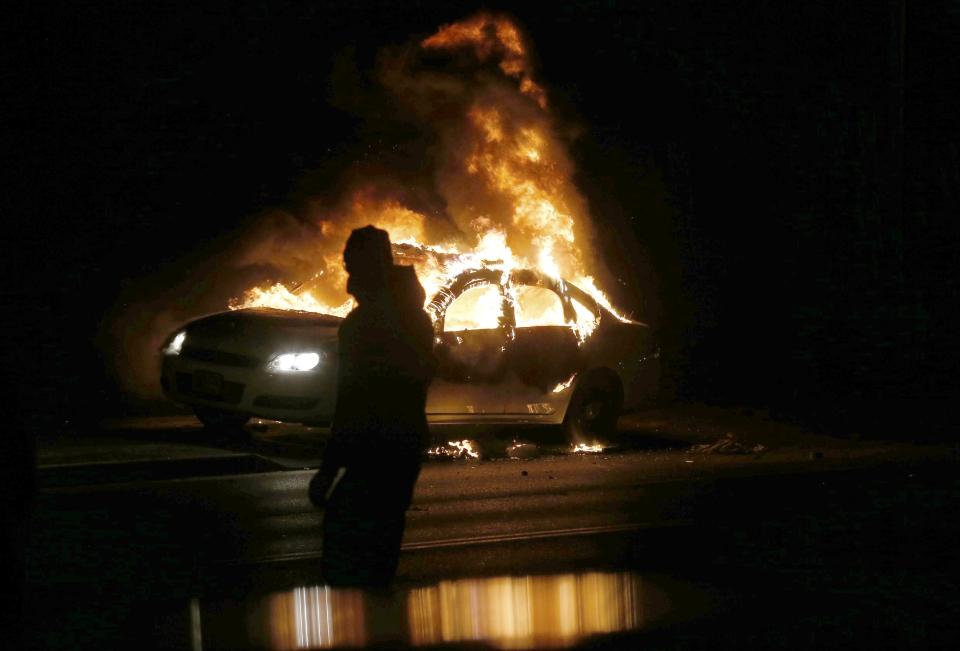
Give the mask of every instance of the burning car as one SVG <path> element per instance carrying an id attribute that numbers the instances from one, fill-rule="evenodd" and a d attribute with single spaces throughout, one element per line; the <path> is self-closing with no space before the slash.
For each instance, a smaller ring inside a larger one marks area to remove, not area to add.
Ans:
<path id="1" fill-rule="evenodd" d="M 659 378 L 659 350 L 648 325 L 620 317 L 577 286 L 539 270 L 476 268 L 459 273 L 433 295 L 426 308 L 433 321 L 439 369 L 428 393 L 427 414 L 430 424 L 563 424 L 577 441 L 599 436 L 612 429 L 622 408 L 640 406 L 655 399 Z M 188 323 L 171 336 L 163 347 L 162 386 L 168 397 L 191 407 L 207 427 L 240 427 L 252 417 L 316 424 L 331 422 L 336 395 L 337 331 L 342 318 L 325 314 L 266 308 L 246 308 L 214 314 Z"/>

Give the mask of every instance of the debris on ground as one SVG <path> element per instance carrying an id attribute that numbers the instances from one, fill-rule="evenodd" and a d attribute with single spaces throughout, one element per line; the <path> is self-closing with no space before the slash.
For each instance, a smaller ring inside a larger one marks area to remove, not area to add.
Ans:
<path id="1" fill-rule="evenodd" d="M 538 457 L 540 454 L 538 446 L 528 443 L 514 443 L 506 448 L 506 453 L 509 458 L 516 459 L 530 459 Z"/>
<path id="2" fill-rule="evenodd" d="M 728 432 L 720 439 L 714 443 L 693 445 L 689 450 L 690 452 L 708 454 L 757 454 L 767 450 L 764 445 L 758 444 L 751 447 L 743 444 L 738 441 L 732 432 Z"/>

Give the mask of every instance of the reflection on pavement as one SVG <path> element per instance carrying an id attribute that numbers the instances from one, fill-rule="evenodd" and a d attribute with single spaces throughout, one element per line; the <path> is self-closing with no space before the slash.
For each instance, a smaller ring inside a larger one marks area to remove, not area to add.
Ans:
<path id="1" fill-rule="evenodd" d="M 262 640 L 269 649 L 301 649 L 364 646 L 368 641 L 367 630 L 368 620 L 366 613 L 368 608 L 364 592 L 357 590 L 315 586 L 297 588 L 289 592 L 277 593 L 269 597 L 267 615 L 268 625 L 260 630 L 269 631 L 270 640 Z"/>
<path id="2" fill-rule="evenodd" d="M 236 630 L 246 628 L 249 646 L 277 649 L 310 649 L 359 646 L 388 643 L 401 646 L 416 646 L 458 643 L 479 643 L 503 649 L 519 649 L 568 647 L 592 635 L 626 632 L 643 628 L 668 613 L 670 601 L 663 590 L 637 574 L 628 572 L 589 573 L 451 580 L 383 595 L 352 589 L 311 586 L 270 594 L 246 611 L 247 627 L 234 620 L 231 645 L 237 643 Z M 225 641 L 216 631 L 204 630 L 204 643 Z M 221 619 L 221 631 L 231 624 Z"/>
<path id="3" fill-rule="evenodd" d="M 501 648 L 519 649 L 567 646 L 588 635 L 633 630 L 643 625 L 643 599 L 641 578 L 632 574 L 587 573 L 528 577 L 502 577 L 477 580 L 446 581 L 431 587 L 412 590 L 408 597 L 407 608 L 411 644 L 416 645 L 472 641 L 482 641 Z"/>

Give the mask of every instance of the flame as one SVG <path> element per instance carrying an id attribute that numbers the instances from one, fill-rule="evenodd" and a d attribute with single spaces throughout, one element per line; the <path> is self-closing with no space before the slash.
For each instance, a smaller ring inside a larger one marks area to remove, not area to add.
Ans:
<path id="1" fill-rule="evenodd" d="M 453 303 L 446 313 L 445 318 L 445 330 L 449 332 L 478 329 L 493 329 L 498 327 L 502 313 L 502 298 L 498 290 L 491 286 L 482 286 L 470 289 L 463 293 L 459 299 Z"/>
<path id="2" fill-rule="evenodd" d="M 629 323 L 634 322 L 627 317 L 622 315 L 614 308 L 605 294 L 596 285 L 592 276 L 579 276 L 574 282 L 578 287 L 589 294 L 600 305 L 606 309 L 618 319 L 622 322 Z"/>
<path id="3" fill-rule="evenodd" d="M 569 388 L 572 384 L 576 376 L 575 372 L 567 381 L 557 384 L 555 388 L 553 389 L 553 393 L 560 393 L 564 391 Z"/>
<path id="4" fill-rule="evenodd" d="M 556 294 L 549 290 L 541 287 L 521 286 L 512 289 L 512 297 L 515 307 L 515 317 L 517 327 L 526 327 L 546 325 L 556 325 L 563 324 L 564 320 L 563 308 Z"/>
<path id="5" fill-rule="evenodd" d="M 436 220 L 397 197 L 395 190 L 370 181 L 339 205 L 317 216 L 317 265 L 320 272 L 298 287 L 275 283 L 251 288 L 229 304 L 232 309 L 260 306 L 344 315 L 354 306 L 345 292 L 346 279 L 339 256 L 350 230 L 370 223 L 389 231 L 397 264 L 413 264 L 429 301 L 458 274 L 471 269 L 496 269 L 506 281 L 514 269 L 535 269 L 554 280 L 569 279 L 621 321 L 625 321 L 596 284 L 588 262 L 589 223 L 586 203 L 574 184 L 572 163 L 549 112 L 544 89 L 534 81 L 531 58 L 522 32 L 509 18 L 484 12 L 445 27 L 420 42 L 421 51 L 432 56 L 472 56 L 478 63 L 496 62 L 504 80 L 459 80 L 478 87 L 457 98 L 463 108 L 460 115 L 427 116 L 440 135 L 436 191 L 444 200 L 446 215 L 456 232 L 433 233 L 429 227 Z M 594 333 L 600 320 L 588 308 L 573 300 L 575 320 L 569 324 L 556 294 L 542 288 L 507 286 L 505 299 L 513 305 L 518 327 L 548 325 L 569 326 L 582 343 Z M 479 287 L 467 290 L 445 315 L 446 330 L 498 327 L 503 312 L 499 288 Z M 417 79 L 415 69 L 405 79 Z"/>
<path id="6" fill-rule="evenodd" d="M 574 299 L 572 302 L 576 316 L 576 320 L 571 327 L 581 344 L 587 340 L 594 332 L 599 324 L 600 319 L 599 315 L 595 315 L 589 310 Z M 614 312 L 613 315 L 622 321 L 627 321 Z M 597 295 L 592 296 L 597 301 Z"/>
<path id="7" fill-rule="evenodd" d="M 480 459 L 480 454 L 475 449 L 471 441 L 466 439 L 459 441 L 448 441 L 447 446 L 439 446 L 427 450 L 429 456 L 443 456 L 453 458 L 457 458 Z"/>
<path id="8" fill-rule="evenodd" d="M 470 458 L 477 459 L 480 457 L 479 453 L 474 450 L 472 443 L 468 440 L 464 440 L 460 441 L 449 441 L 447 444 L 457 449 L 457 451 Z"/>
<path id="9" fill-rule="evenodd" d="M 573 453 L 598 453 L 602 452 L 604 448 L 603 445 L 595 442 L 595 443 L 589 445 L 584 443 L 579 443 L 574 446 L 572 450 Z"/>
<path id="10" fill-rule="evenodd" d="M 534 82 L 531 75 L 532 67 L 519 30 L 509 19 L 483 12 L 475 16 L 460 22 L 441 27 L 437 33 L 421 42 L 421 46 L 427 50 L 451 50 L 465 48 L 471 49 L 478 61 L 484 62 L 497 54 L 500 58 L 499 68 L 508 76 L 520 80 L 520 92 L 534 99 L 540 107 L 545 109 L 547 105 L 546 94 L 543 88 Z"/>

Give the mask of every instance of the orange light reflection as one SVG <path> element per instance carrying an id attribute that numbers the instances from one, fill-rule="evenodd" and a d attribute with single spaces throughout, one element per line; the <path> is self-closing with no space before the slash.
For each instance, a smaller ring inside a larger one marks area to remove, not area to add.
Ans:
<path id="1" fill-rule="evenodd" d="M 383 620 L 377 624 L 378 615 L 391 618 L 389 641 L 416 646 L 476 642 L 504 649 L 561 648 L 576 644 L 587 636 L 629 631 L 645 626 L 645 600 L 661 596 L 656 589 L 647 594 L 641 576 L 631 573 L 590 573 L 535 576 L 505 576 L 489 578 L 450 580 L 397 593 L 389 605 L 361 591 L 326 587 L 304 587 L 271 595 L 259 613 L 268 617 L 267 630 L 261 640 L 273 649 L 314 649 L 375 644 L 386 641 L 373 631 L 386 631 Z M 250 622 L 254 630 L 262 627 L 256 622 Z"/>

